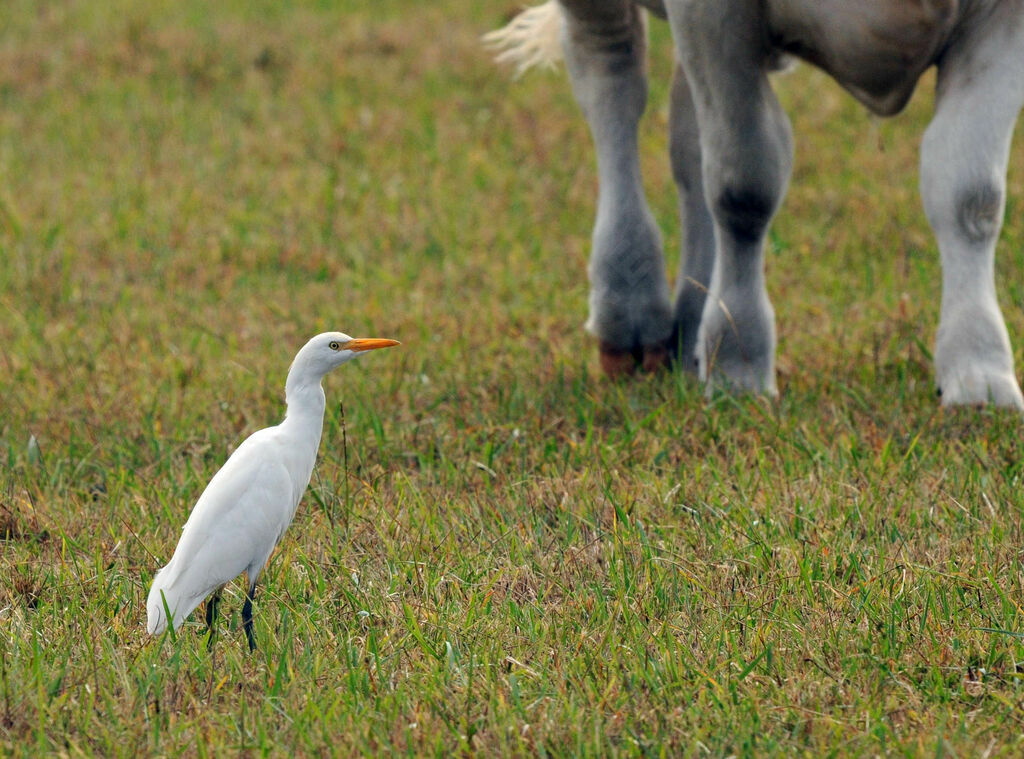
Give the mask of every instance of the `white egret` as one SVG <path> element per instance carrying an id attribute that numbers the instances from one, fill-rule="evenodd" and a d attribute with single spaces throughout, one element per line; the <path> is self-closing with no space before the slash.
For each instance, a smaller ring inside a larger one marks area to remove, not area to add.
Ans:
<path id="1" fill-rule="evenodd" d="M 245 440 L 210 481 L 189 516 L 171 560 L 156 574 L 147 599 L 148 632 L 155 635 L 165 631 L 169 615 L 175 630 L 204 599 L 214 592 L 205 612 L 212 633 L 221 588 L 244 571 L 247 575 L 248 591 L 241 618 L 251 651 L 256 648 L 252 627 L 252 604 L 259 575 L 292 520 L 298 504 L 311 478 L 321 437 L 326 400 L 321 381 L 327 373 L 366 351 L 398 345 L 397 340 L 370 338 L 354 339 L 340 332 L 326 332 L 310 339 L 297 354 L 290 368 L 285 387 L 287 413 L 281 424 L 258 431 Z"/>

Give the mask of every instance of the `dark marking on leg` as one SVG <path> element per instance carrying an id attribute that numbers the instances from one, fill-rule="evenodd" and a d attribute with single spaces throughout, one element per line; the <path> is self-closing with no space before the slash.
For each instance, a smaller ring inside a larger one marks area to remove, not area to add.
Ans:
<path id="1" fill-rule="evenodd" d="M 769 196 L 763 192 L 747 188 L 734 188 L 726 187 L 719 196 L 715 205 L 718 217 L 739 243 L 755 243 L 763 236 L 774 211 L 774 204 Z"/>
<path id="2" fill-rule="evenodd" d="M 989 182 L 984 182 L 959 191 L 956 202 L 958 229 L 967 241 L 974 244 L 981 244 L 995 238 L 1001 222 L 1003 195 L 998 186 Z"/>
<path id="3" fill-rule="evenodd" d="M 567 11 L 569 35 L 572 45 L 583 51 L 590 59 L 588 64 L 602 66 L 601 74 L 618 77 L 644 65 L 645 46 L 644 23 L 640 10 L 631 4 L 624 7 L 600 2 L 590 2 L 579 8 L 572 3 L 562 7 Z"/>

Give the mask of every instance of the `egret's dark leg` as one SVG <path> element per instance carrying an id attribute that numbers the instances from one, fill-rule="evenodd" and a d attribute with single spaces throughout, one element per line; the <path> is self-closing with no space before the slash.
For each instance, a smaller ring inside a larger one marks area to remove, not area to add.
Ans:
<path id="1" fill-rule="evenodd" d="M 218 608 L 221 596 L 221 590 L 217 589 L 208 600 L 205 607 L 205 618 L 209 633 L 207 648 L 208 650 L 212 649 L 215 636 L 215 624 L 218 614 Z"/>
<path id="2" fill-rule="evenodd" d="M 242 613 L 243 627 L 249 644 L 250 652 L 255 651 L 256 647 L 253 631 L 252 604 L 255 596 L 256 584 L 254 583 L 249 586 L 247 593 L 246 600 L 243 606 Z"/>

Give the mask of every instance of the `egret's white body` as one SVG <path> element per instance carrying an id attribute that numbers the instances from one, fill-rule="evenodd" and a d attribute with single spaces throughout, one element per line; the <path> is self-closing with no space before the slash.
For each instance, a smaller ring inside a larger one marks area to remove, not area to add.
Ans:
<path id="1" fill-rule="evenodd" d="M 320 442 L 326 401 L 320 381 L 330 371 L 365 351 L 399 344 L 391 339 L 354 339 L 340 332 L 327 332 L 314 337 L 296 354 L 286 381 L 287 414 L 281 424 L 255 432 L 238 447 L 204 490 L 183 528 L 181 538 L 169 563 L 157 573 L 147 599 L 148 633 L 157 635 L 166 629 L 168 610 L 176 629 L 203 600 L 242 573 L 247 573 L 249 590 L 243 617 L 251 648 L 255 646 L 251 631 L 251 603 L 258 576 L 293 518 L 299 502 L 310 481 Z M 212 621 L 213 607 L 207 621 Z"/>

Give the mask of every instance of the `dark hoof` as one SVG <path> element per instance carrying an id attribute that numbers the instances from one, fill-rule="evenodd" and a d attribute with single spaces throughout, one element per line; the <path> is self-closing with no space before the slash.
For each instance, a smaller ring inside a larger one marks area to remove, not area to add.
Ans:
<path id="1" fill-rule="evenodd" d="M 654 373 L 669 368 L 671 363 L 670 355 L 668 350 L 664 345 L 647 347 L 643 351 L 643 358 L 641 364 L 643 371 L 649 373 Z"/>
<path id="2" fill-rule="evenodd" d="M 632 375 L 639 369 L 646 373 L 654 373 L 670 366 L 670 356 L 667 347 L 662 344 L 626 350 L 615 348 L 602 341 L 599 345 L 599 359 L 602 370 L 609 378 L 618 379 Z"/>

